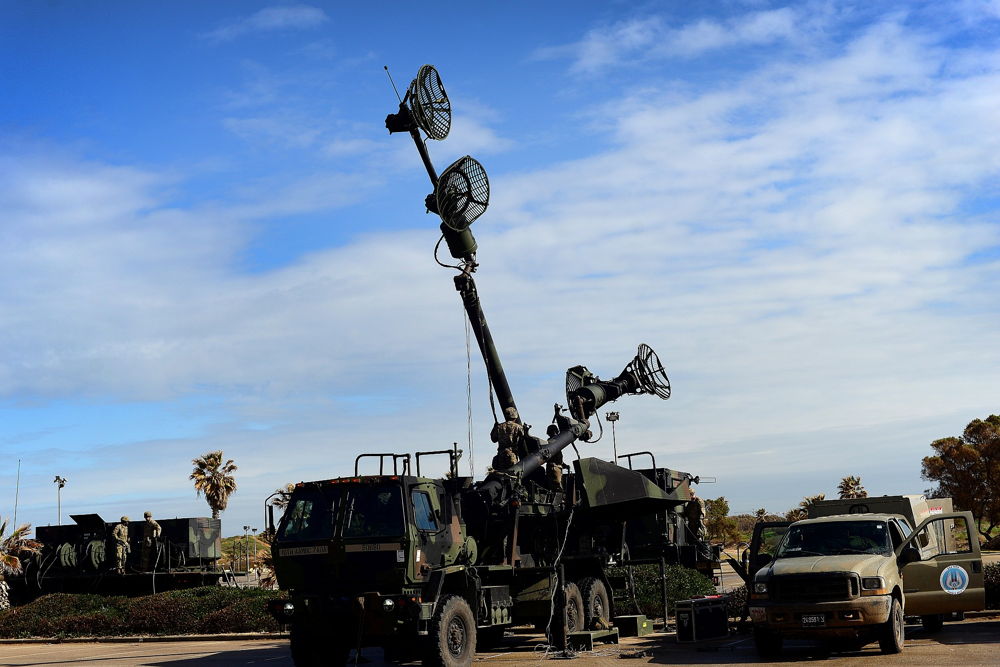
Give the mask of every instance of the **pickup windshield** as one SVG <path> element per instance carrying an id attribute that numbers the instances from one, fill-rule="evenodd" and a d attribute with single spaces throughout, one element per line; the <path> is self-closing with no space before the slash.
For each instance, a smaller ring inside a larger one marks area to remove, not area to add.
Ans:
<path id="1" fill-rule="evenodd" d="M 776 554 L 776 558 L 786 558 L 812 556 L 826 556 L 850 554 L 875 554 L 887 556 L 893 554 L 887 527 L 885 521 L 843 521 L 841 522 L 825 522 L 790 526 Z"/>

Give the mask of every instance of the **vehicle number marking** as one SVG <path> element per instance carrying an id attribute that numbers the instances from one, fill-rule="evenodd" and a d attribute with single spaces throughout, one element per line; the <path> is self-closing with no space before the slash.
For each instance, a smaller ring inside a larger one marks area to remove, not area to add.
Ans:
<path id="1" fill-rule="evenodd" d="M 392 551 L 400 550 L 401 545 L 398 543 L 364 543 L 360 544 L 349 544 L 345 546 L 345 552 L 369 552 Z"/>
<path id="2" fill-rule="evenodd" d="M 804 614 L 802 617 L 802 625 L 805 627 L 810 627 L 825 626 L 825 615 L 821 614 L 815 615 L 810 615 Z"/>
<path id="3" fill-rule="evenodd" d="M 320 546 L 304 547 L 284 548 L 280 549 L 280 556 L 295 556 L 306 555 L 325 554 L 329 553 L 329 546 L 325 545 Z"/>
<path id="4" fill-rule="evenodd" d="M 970 579 L 968 574 L 965 569 L 957 565 L 951 565 L 943 570 L 940 577 L 940 583 L 941 587 L 946 593 L 955 595 L 963 593 L 967 589 Z"/>

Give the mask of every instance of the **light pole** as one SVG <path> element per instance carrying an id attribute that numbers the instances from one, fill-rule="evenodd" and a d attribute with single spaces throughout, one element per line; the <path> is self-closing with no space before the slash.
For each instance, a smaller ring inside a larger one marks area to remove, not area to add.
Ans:
<path id="1" fill-rule="evenodd" d="M 253 534 L 253 554 L 254 564 L 255 578 L 259 579 L 259 573 L 257 565 L 257 552 L 258 544 L 256 535 L 257 535 L 258 528 L 252 526 L 251 530 Z"/>
<path id="2" fill-rule="evenodd" d="M 616 464 L 618 459 L 616 441 L 615 424 L 619 417 L 619 413 L 616 411 L 606 413 L 607 420 L 611 423 L 612 427 L 613 440 L 614 460 L 613 462 Z"/>
<path id="3" fill-rule="evenodd" d="M 61 489 L 65 486 L 67 479 L 56 474 L 53 483 L 57 484 L 57 525 L 61 525 Z"/>
<path id="4" fill-rule="evenodd" d="M 248 575 L 250 568 L 249 543 L 249 534 L 250 526 L 245 524 L 244 528 L 245 534 L 244 546 L 245 554 L 245 560 L 246 566 L 245 570 Z"/>

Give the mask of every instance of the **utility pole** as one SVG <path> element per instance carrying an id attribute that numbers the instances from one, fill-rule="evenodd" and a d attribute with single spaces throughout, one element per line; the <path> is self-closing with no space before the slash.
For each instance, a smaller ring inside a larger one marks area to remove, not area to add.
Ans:
<path id="1" fill-rule="evenodd" d="M 53 481 L 57 486 L 57 525 L 61 525 L 61 489 L 66 485 L 67 479 L 58 475 L 56 475 Z"/>

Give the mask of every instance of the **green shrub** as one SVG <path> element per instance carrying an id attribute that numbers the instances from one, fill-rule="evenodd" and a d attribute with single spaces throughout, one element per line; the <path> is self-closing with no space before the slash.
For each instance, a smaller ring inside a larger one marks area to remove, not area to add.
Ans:
<path id="1" fill-rule="evenodd" d="M 1000 609 L 1000 563 L 989 563 L 984 568 L 984 573 L 986 597 L 986 605 L 988 609 Z"/>
<path id="2" fill-rule="evenodd" d="M 176 590 L 138 598 L 112 597 L 82 594 L 54 594 L 44 596 L 26 605 L 0 613 L 0 637 L 18 637 L 41 636 L 45 637 L 147 635 L 273 631 L 279 628 L 266 612 L 266 602 L 277 596 L 274 591 L 215 587 Z"/>
<path id="3" fill-rule="evenodd" d="M 661 583 L 659 572 L 659 565 L 633 565 L 631 580 L 626 567 L 610 567 L 608 573 L 610 577 L 625 577 L 626 581 L 634 581 L 634 593 L 639 612 L 651 618 L 661 618 L 663 613 Z M 665 573 L 668 603 L 672 611 L 674 602 L 701 595 L 710 595 L 716 592 L 711 580 L 695 570 L 677 565 L 667 565 Z M 618 613 L 628 613 L 620 609 Z"/>

